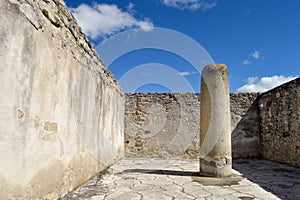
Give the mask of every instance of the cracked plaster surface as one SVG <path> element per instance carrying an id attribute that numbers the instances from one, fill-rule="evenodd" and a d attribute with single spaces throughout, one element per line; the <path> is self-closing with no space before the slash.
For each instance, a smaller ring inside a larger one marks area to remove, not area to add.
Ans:
<path id="1" fill-rule="evenodd" d="M 236 159 L 234 162 L 234 173 L 240 175 L 242 178 L 234 184 L 228 185 L 203 185 L 195 180 L 195 177 L 199 177 L 198 173 L 199 165 L 198 160 L 172 160 L 148 158 L 127 158 L 119 161 L 72 192 L 62 198 L 62 200 L 73 199 L 84 200 L 82 199 L 105 200 L 117 199 L 136 200 L 176 199 L 209 200 L 238 200 L 293 199 L 300 199 L 300 169 L 271 161 L 255 159 Z"/>

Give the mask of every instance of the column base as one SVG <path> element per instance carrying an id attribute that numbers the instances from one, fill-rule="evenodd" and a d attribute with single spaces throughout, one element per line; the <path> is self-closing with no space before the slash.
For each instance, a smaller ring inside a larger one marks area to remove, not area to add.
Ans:
<path id="1" fill-rule="evenodd" d="M 210 160 L 206 158 L 200 158 L 200 175 L 214 177 L 228 177 L 232 175 L 232 158 L 230 157 L 222 157 L 224 158 Z"/>

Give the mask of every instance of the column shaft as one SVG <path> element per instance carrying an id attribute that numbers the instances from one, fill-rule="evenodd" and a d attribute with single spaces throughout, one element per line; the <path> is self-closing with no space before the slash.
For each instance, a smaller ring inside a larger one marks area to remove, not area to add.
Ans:
<path id="1" fill-rule="evenodd" d="M 216 177 L 223 177 L 230 176 L 232 173 L 231 139 L 230 108 L 229 90 L 228 73 L 226 65 L 220 64 L 213 64 L 205 67 L 202 72 L 201 83 L 200 106 L 200 169 L 200 173 L 204 175 Z"/>

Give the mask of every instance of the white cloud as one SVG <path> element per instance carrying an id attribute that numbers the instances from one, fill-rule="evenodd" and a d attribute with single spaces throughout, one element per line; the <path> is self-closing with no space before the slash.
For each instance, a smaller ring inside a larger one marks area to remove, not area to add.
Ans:
<path id="1" fill-rule="evenodd" d="M 244 60 L 242 63 L 242 65 L 248 65 L 252 63 L 248 60 Z"/>
<path id="2" fill-rule="evenodd" d="M 254 52 L 250 54 L 254 59 L 258 59 L 262 58 L 261 53 L 259 51 L 255 50 Z"/>
<path id="3" fill-rule="evenodd" d="M 197 74 L 197 72 L 195 71 L 184 71 L 182 72 L 178 72 L 179 75 L 183 76 L 187 76 L 193 74 Z"/>
<path id="4" fill-rule="evenodd" d="M 183 71 L 185 72 L 178 72 L 178 74 L 182 76 L 186 76 L 192 74 L 188 71 Z"/>
<path id="5" fill-rule="evenodd" d="M 99 37 L 103 37 L 115 34 L 123 30 L 134 27 L 139 27 L 146 31 L 150 31 L 153 27 L 153 23 L 147 18 L 142 19 L 144 20 L 139 20 L 135 18 L 131 12 L 134 6 L 132 3 L 129 3 L 128 8 L 129 12 L 123 11 L 114 4 L 108 5 L 110 4 L 94 4 L 92 7 L 86 4 L 82 4 L 75 8 L 71 8 L 72 13 L 77 20 L 79 24 L 82 28 L 86 35 L 94 39 Z"/>
<path id="6" fill-rule="evenodd" d="M 169 7 L 173 7 L 182 10 L 193 10 L 202 9 L 203 11 L 211 9 L 217 5 L 216 0 L 162 0 L 163 4 L 164 4 Z"/>
<path id="7" fill-rule="evenodd" d="M 297 76 L 293 77 L 294 76 L 290 76 L 286 77 L 281 75 L 280 76 L 274 75 L 276 76 L 267 77 L 263 77 L 259 79 L 258 77 L 249 77 L 247 80 L 247 84 L 246 84 L 241 87 L 237 89 L 237 92 L 264 92 L 274 88 L 285 83 L 297 78 Z"/>
<path id="8" fill-rule="evenodd" d="M 134 4 L 131 2 L 130 1 L 127 7 L 128 11 L 134 11 L 134 9 L 133 9 L 135 5 L 136 4 Z"/>

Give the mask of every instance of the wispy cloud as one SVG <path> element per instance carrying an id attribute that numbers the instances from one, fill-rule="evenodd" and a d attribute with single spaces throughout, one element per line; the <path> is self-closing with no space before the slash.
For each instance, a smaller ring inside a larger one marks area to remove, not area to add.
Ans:
<path id="1" fill-rule="evenodd" d="M 249 55 L 255 59 L 259 59 L 263 57 L 262 56 L 260 52 L 256 50 L 254 52 Z"/>
<path id="2" fill-rule="evenodd" d="M 136 5 L 131 2 L 130 1 L 127 7 L 128 11 L 134 11 L 134 6 Z"/>
<path id="3" fill-rule="evenodd" d="M 191 73 L 187 71 L 183 72 L 178 72 L 179 75 L 184 76 L 190 75 Z"/>
<path id="4" fill-rule="evenodd" d="M 100 37 L 104 37 L 108 36 L 113 35 L 123 30 L 134 27 L 139 27 L 146 31 L 151 31 L 154 25 L 150 19 L 146 18 L 140 20 L 134 17 L 133 10 L 134 4 L 130 3 L 127 7 L 128 11 L 122 11 L 117 5 L 113 4 L 98 4 L 96 3 L 91 6 L 85 4 L 81 4 L 75 8 L 71 8 L 72 13 L 87 36 L 93 39 L 96 39 Z"/>
<path id="5" fill-rule="evenodd" d="M 169 7 L 178 8 L 176 9 L 185 10 L 196 10 L 200 9 L 204 11 L 207 10 L 214 8 L 217 4 L 217 0 L 162 0 L 162 3 Z"/>
<path id="6" fill-rule="evenodd" d="M 196 74 L 198 72 L 194 71 L 184 71 L 182 72 L 178 72 L 179 75 L 183 76 L 187 76 L 192 74 Z"/>
<path id="7" fill-rule="evenodd" d="M 253 63 L 254 62 L 256 61 L 254 60 L 259 60 L 264 58 L 261 53 L 260 51 L 256 50 L 249 54 L 249 57 L 251 57 L 250 61 L 249 59 L 246 59 L 240 64 L 244 65 L 248 65 Z"/>
<path id="8" fill-rule="evenodd" d="M 247 83 L 241 87 L 237 89 L 237 92 L 264 92 L 274 88 L 280 85 L 290 81 L 297 78 L 297 76 L 285 76 L 279 75 L 281 76 L 274 75 L 276 76 L 257 78 L 259 77 L 250 77 L 247 79 Z"/>
<path id="9" fill-rule="evenodd" d="M 242 63 L 242 65 L 248 65 L 252 63 L 248 60 L 244 60 Z"/>

